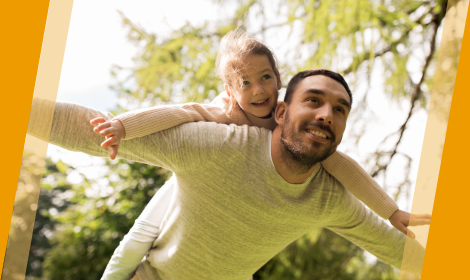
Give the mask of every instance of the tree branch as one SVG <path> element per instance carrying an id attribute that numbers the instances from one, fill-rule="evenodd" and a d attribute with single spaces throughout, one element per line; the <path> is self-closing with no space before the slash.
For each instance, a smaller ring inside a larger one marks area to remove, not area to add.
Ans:
<path id="1" fill-rule="evenodd" d="M 389 45 L 383 49 L 379 51 L 374 53 L 374 59 L 383 55 L 388 52 L 392 50 L 392 47 L 395 47 L 405 39 L 414 27 L 414 26 L 407 29 L 406 29 L 402 36 L 396 40 L 392 41 L 391 41 Z M 359 62 L 356 65 L 360 65 L 362 63 L 369 60 L 370 54 L 370 52 L 365 52 L 363 56 L 360 58 L 358 58 Z M 426 17 L 425 16 L 432 12 L 432 8 L 429 9 L 429 10 L 416 20 L 415 21 L 416 24 L 421 24 L 422 20 Z M 343 71 L 344 75 L 346 75 L 353 71 L 353 66 L 356 63 L 352 62 L 350 66 Z"/>
<path id="2" fill-rule="evenodd" d="M 413 109 L 415 108 L 415 104 L 421 95 L 422 94 L 421 87 L 423 83 L 435 50 L 437 30 L 438 30 L 439 24 L 437 21 L 433 20 L 433 31 L 431 40 L 430 45 L 430 51 L 425 61 L 422 72 L 422 76 L 419 81 L 416 85 L 413 93 L 411 97 L 411 106 L 409 110 L 407 118 L 401 126 L 396 133 L 399 133 L 399 138 L 394 146 L 394 149 L 392 150 L 387 164 L 380 167 L 371 174 L 372 178 L 373 177 L 377 176 L 380 171 L 385 171 L 387 168 L 393 157 L 397 152 L 398 145 L 399 145 L 403 137 L 404 132 L 409 121 L 413 113 Z"/>

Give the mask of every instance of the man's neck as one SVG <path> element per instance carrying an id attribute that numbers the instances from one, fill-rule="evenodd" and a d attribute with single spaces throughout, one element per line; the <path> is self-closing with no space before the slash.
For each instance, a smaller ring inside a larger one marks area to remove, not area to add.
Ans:
<path id="1" fill-rule="evenodd" d="M 283 156 L 283 150 L 284 148 L 281 142 L 281 131 L 280 127 L 276 127 L 272 133 L 271 150 L 271 155 L 275 168 L 278 173 L 283 179 L 289 183 L 294 184 L 300 184 L 305 182 L 311 175 L 317 167 L 319 163 L 318 163 L 311 167 L 306 170 L 306 169 L 293 159 Z"/>

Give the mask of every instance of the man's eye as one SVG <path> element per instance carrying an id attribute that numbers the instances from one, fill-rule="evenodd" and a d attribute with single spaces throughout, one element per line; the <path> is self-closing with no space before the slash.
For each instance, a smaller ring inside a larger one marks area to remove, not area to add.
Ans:
<path id="1" fill-rule="evenodd" d="M 337 107 L 335 110 L 339 112 L 344 113 L 344 109 L 340 107 Z"/>
<path id="2" fill-rule="evenodd" d="M 318 100 L 316 98 L 312 98 L 308 100 L 312 102 L 314 103 L 318 103 Z"/>

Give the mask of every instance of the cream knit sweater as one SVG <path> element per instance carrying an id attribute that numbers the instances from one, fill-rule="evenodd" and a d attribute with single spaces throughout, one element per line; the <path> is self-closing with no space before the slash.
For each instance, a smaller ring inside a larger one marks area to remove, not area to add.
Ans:
<path id="1" fill-rule="evenodd" d="M 204 122 L 185 124 L 157 133 L 123 142 L 120 148 L 120 157 L 131 160 L 157 165 L 173 171 L 177 180 L 174 198 L 165 217 L 161 233 L 148 256 L 148 260 L 161 279 L 228 279 L 245 280 L 279 251 L 296 239 L 318 227 L 326 227 L 342 235 L 388 263 L 400 268 L 406 236 L 387 225 L 367 209 L 334 178 L 319 165 L 307 181 L 301 184 L 289 184 L 277 173 L 272 162 L 270 150 L 272 134 L 269 130 L 246 126 L 226 125 Z M 106 157 L 108 152 L 99 146 L 103 139 L 91 131 L 89 123 L 90 118 L 102 116 L 111 120 L 112 115 L 74 104 L 33 100 L 28 133 L 68 149 Z M 413 262 L 404 264 L 402 269 L 420 275 L 425 250 L 415 241 L 411 240 L 410 244 L 415 247 Z M 49 137 L 48 124 L 52 124 Z M 53 118 L 49 118 L 53 110 Z"/>
<path id="2" fill-rule="evenodd" d="M 126 133 L 126 139 L 131 139 L 144 136 L 176 126 L 183 123 L 200 121 L 213 122 L 224 124 L 246 125 L 261 127 L 273 130 L 276 125 L 274 118 L 265 119 L 259 118 L 245 112 L 238 106 L 234 106 L 234 109 L 230 115 L 227 114 L 227 110 L 230 100 L 226 93 L 222 92 L 212 103 L 208 104 L 189 103 L 181 105 L 169 105 L 159 106 L 131 111 L 120 115 L 114 118 L 120 120 L 124 126 Z M 364 203 L 372 210 L 384 219 L 388 219 L 398 209 L 397 205 L 368 173 L 354 160 L 342 152 L 337 151 L 326 160 L 321 163 L 324 169 L 334 177 L 354 195 Z"/>

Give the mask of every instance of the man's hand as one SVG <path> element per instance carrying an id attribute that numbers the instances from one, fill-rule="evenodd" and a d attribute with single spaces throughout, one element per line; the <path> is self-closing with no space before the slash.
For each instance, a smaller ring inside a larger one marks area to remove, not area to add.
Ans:
<path id="1" fill-rule="evenodd" d="M 412 239 L 415 239 L 415 234 L 410 230 L 406 227 L 410 226 L 429 225 L 431 221 L 431 214 L 411 214 L 407 212 L 401 210 L 397 210 L 389 219 L 389 220 L 394 227 L 408 236 Z"/>
<path id="2" fill-rule="evenodd" d="M 94 132 L 99 134 L 102 136 L 107 137 L 105 141 L 101 143 L 101 148 L 109 148 L 109 154 L 111 159 L 115 159 L 117 155 L 120 142 L 125 136 L 125 130 L 120 120 L 106 121 L 104 118 L 100 117 L 94 119 L 90 121 L 90 124 L 95 125 Z"/>

